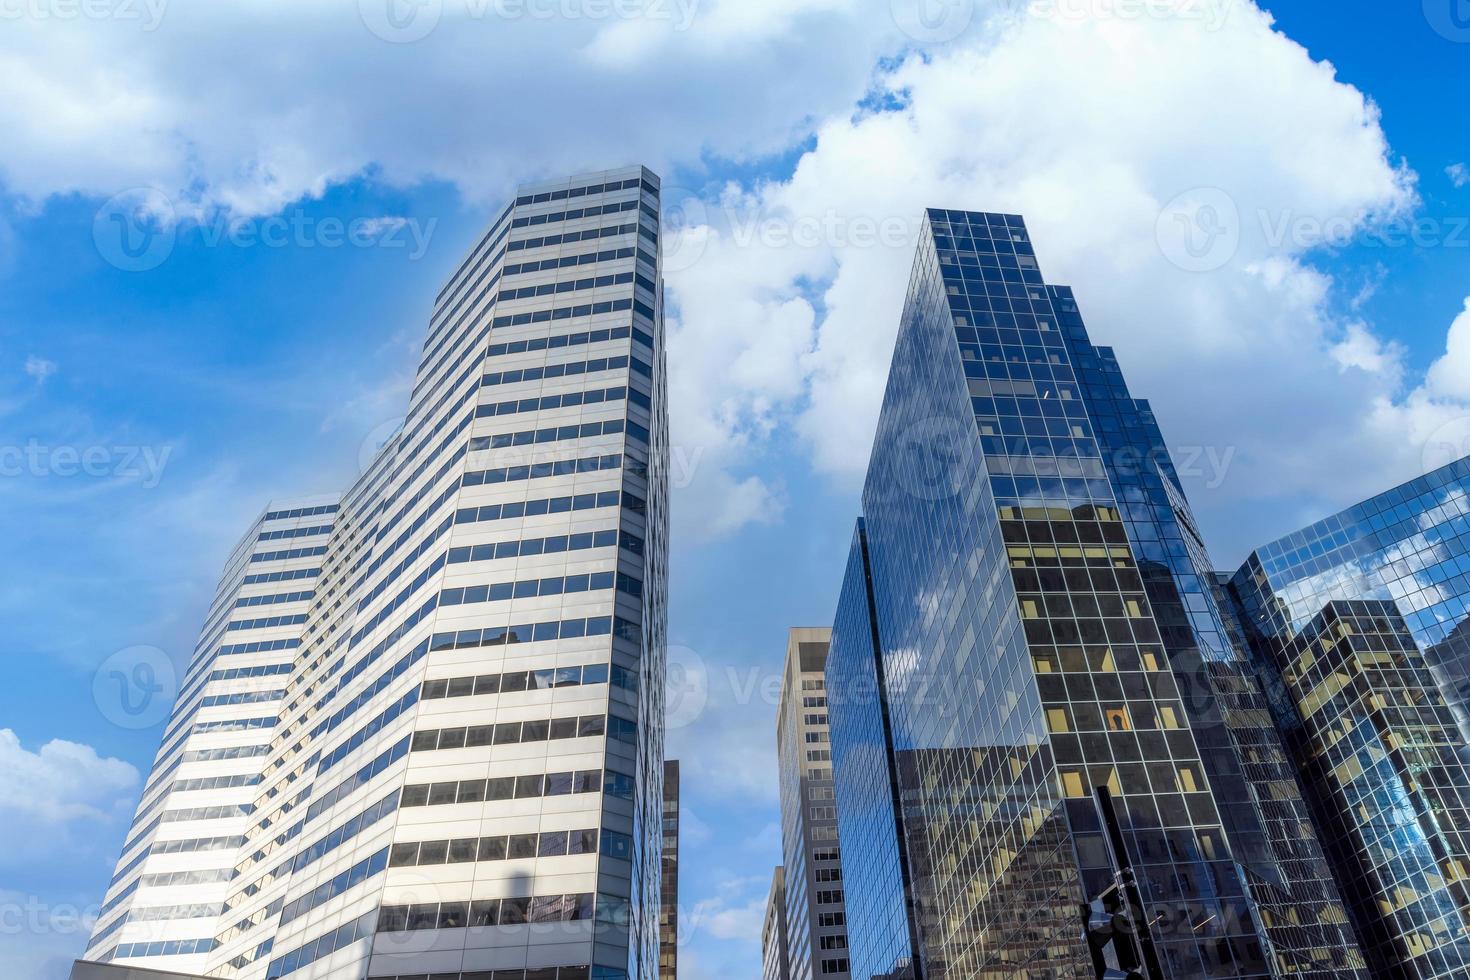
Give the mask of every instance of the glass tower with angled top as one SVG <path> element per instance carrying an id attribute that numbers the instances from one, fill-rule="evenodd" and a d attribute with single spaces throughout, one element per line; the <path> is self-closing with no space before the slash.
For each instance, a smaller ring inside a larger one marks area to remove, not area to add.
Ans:
<path id="1" fill-rule="evenodd" d="M 934 210 L 927 214 L 893 357 L 826 669 L 852 976 L 860 978 L 1120 977 L 1183 978 L 1256 977 L 1367 978 L 1367 972 L 1261 691 L 1241 650 L 1232 644 L 1211 569 L 1148 405 L 1130 397 L 1110 350 L 1092 347 L 1070 291 L 1044 282 L 1024 222 L 1016 215 Z"/>
<path id="2" fill-rule="evenodd" d="M 241 980 L 402 978 L 529 980 L 654 980 L 658 975 L 663 796 L 663 690 L 668 538 L 667 421 L 658 177 L 640 167 L 524 186 L 437 295 L 404 426 L 340 500 L 274 509 L 260 518 L 230 560 L 86 954 L 87 960 Z"/>

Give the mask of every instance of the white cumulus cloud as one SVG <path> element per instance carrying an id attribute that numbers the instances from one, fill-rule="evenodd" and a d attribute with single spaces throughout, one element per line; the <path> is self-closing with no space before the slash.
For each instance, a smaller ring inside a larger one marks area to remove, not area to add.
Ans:
<path id="1" fill-rule="evenodd" d="M 119 759 L 102 757 L 90 746 L 62 740 L 52 740 L 33 752 L 25 748 L 12 730 L 0 728 L 0 784 L 6 787 L 0 797 L 0 809 L 12 817 L 32 818 L 55 824 L 106 819 L 131 802 L 130 796 L 138 784 L 139 774 L 135 767 Z"/>

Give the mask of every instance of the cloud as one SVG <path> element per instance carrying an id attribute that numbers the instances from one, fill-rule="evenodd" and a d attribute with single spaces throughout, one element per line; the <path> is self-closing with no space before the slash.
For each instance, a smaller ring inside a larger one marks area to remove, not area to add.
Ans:
<path id="1" fill-rule="evenodd" d="M 1470 298 L 1467 298 L 1463 309 L 1449 327 L 1446 339 L 1445 352 L 1429 368 L 1422 394 L 1426 397 L 1460 401 L 1470 401 Z"/>
<path id="2" fill-rule="evenodd" d="M 29 355 L 25 361 L 24 368 L 26 375 L 34 379 L 35 383 L 38 387 L 44 385 L 49 378 L 56 373 L 58 366 L 54 361 L 48 360 L 35 355 Z"/>
<path id="3" fill-rule="evenodd" d="M 0 729 L 0 781 L 7 789 L 0 797 L 0 810 L 8 813 L 11 819 L 18 817 L 36 819 L 53 824 L 107 820 L 131 803 L 131 797 L 138 784 L 140 774 L 132 765 L 118 759 L 101 757 L 89 746 L 61 740 L 51 740 L 34 753 L 25 749 L 16 734 L 8 729 Z"/>
<path id="4" fill-rule="evenodd" d="M 1470 167 L 1463 163 L 1456 163 L 1446 168 L 1446 172 L 1454 186 L 1458 189 L 1470 186 Z"/>
<path id="5" fill-rule="evenodd" d="M 1047 281 L 1073 285 L 1095 342 L 1115 346 L 1136 395 L 1151 398 L 1174 445 L 1234 453 L 1225 483 L 1194 495 L 1207 511 L 1244 499 L 1332 492 L 1345 502 L 1421 471 L 1423 439 L 1462 393 L 1444 380 L 1433 391 L 1408 388 L 1403 349 L 1337 311 L 1362 295 L 1362 283 L 1340 284 L 1315 263 L 1324 240 L 1368 234 L 1404 219 L 1418 203 L 1415 181 L 1386 143 L 1376 105 L 1275 29 L 1269 15 L 1242 3 L 1217 30 L 1180 18 L 1081 21 L 1038 15 L 992 25 L 968 40 L 893 65 L 859 107 L 826 119 L 786 180 L 729 188 L 708 196 L 702 252 L 690 268 L 671 274 L 682 377 L 674 393 L 675 417 L 702 428 L 704 445 L 730 463 L 729 480 L 746 476 L 741 460 L 792 437 L 805 445 L 816 468 L 851 488 L 864 471 L 913 253 L 915 224 L 926 205 L 1024 214 Z M 1224 249 L 1195 265 L 1168 219 L 1176 201 L 1209 201 L 1224 219 Z"/>
<path id="6" fill-rule="evenodd" d="M 896 31 L 888 19 L 859 15 L 859 0 L 672 0 L 642 5 L 644 16 L 547 16 L 564 5 L 456 0 L 415 6 L 407 26 L 381 16 L 388 0 L 279 2 L 224 1 L 208 5 L 169 4 L 153 31 L 144 22 L 66 23 L 44 18 L 12 18 L 0 40 L 0 62 L 10 83 L 0 122 L 8 137 L 0 154 L 0 184 L 31 202 L 75 191 L 105 199 L 123 190 L 155 186 L 182 212 L 223 208 L 240 217 L 267 214 L 361 174 L 398 185 L 448 180 L 474 201 L 501 197 L 511 183 L 538 176 L 527 172 L 528 146 L 541 174 L 597 169 L 639 160 L 655 166 L 713 155 L 742 159 L 778 153 L 809 132 L 811 120 L 837 110 L 865 86 L 872 65 Z M 533 88 L 535 99 L 506 97 Z"/>

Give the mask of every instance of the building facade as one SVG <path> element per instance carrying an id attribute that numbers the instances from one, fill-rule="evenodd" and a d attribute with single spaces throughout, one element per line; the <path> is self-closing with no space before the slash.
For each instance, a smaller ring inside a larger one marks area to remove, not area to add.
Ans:
<path id="1" fill-rule="evenodd" d="M 1024 223 L 1017 216 L 930 210 L 919 247 L 862 498 L 862 514 L 837 612 L 828 672 L 844 871 L 864 884 L 848 908 L 854 977 L 1100 976 L 1109 968 L 1158 978 L 1367 976 L 1289 766 L 1240 651 L 1230 648 L 1203 545 L 1191 550 L 1192 519 L 1172 473 L 1147 405 L 1129 397 L 1110 351 L 1091 346 L 1070 292 L 1044 283 Z M 1255 764 L 1279 783 L 1253 795 L 1246 778 Z"/>
<path id="2" fill-rule="evenodd" d="M 230 560 L 86 955 L 91 960 L 245 980 L 486 976 L 524 980 L 654 980 L 659 973 L 663 779 L 663 690 L 667 573 L 667 415 L 658 177 L 634 167 L 524 187 L 437 295 L 404 426 L 340 500 L 276 508 L 259 519 Z"/>
<path id="3" fill-rule="evenodd" d="M 790 980 L 790 965 L 787 938 L 786 893 L 784 867 L 777 866 L 773 873 L 762 930 L 763 980 Z"/>
<path id="4" fill-rule="evenodd" d="M 792 980 L 809 980 L 813 977 L 846 979 L 849 975 L 845 907 L 833 781 L 825 669 L 831 631 L 827 628 L 793 628 L 789 632 L 777 722 L 788 961 Z"/>
<path id="5" fill-rule="evenodd" d="M 1470 763 L 1465 737 L 1466 599 L 1470 597 L 1470 496 L 1470 461 L 1462 459 L 1255 550 L 1228 583 L 1259 674 L 1265 677 L 1272 710 L 1300 769 L 1324 841 L 1375 976 L 1434 978 L 1470 975 Z"/>
<path id="6" fill-rule="evenodd" d="M 679 897 L 680 767 L 678 761 L 669 760 L 664 767 L 663 844 L 661 882 L 660 943 L 660 980 L 676 980 L 677 972 L 679 929 L 678 903 Z"/>

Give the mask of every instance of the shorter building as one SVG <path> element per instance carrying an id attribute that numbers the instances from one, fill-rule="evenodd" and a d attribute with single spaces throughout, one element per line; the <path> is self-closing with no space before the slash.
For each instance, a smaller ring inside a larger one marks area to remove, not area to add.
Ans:
<path id="1" fill-rule="evenodd" d="M 1416 979 L 1470 975 L 1470 756 L 1465 737 L 1464 667 L 1458 646 L 1470 592 L 1470 497 L 1470 460 L 1460 460 L 1255 550 L 1229 581 L 1228 590 L 1259 676 L 1265 681 L 1271 711 L 1298 766 L 1317 828 L 1374 975 Z"/>
<path id="2" fill-rule="evenodd" d="M 680 775 L 679 761 L 671 760 L 664 763 L 663 840 L 661 890 L 660 939 L 659 980 L 677 980 L 679 873 Z"/>
<path id="3" fill-rule="evenodd" d="M 845 980 L 849 975 L 845 906 L 832 765 L 825 672 L 831 628 L 792 628 L 789 635 L 778 716 L 778 752 L 787 921 L 787 945 L 792 980 Z"/>
<path id="4" fill-rule="evenodd" d="M 786 895 L 784 867 L 779 866 L 774 869 L 762 934 L 763 968 L 763 980 L 787 980 L 791 977 L 787 939 Z"/>

